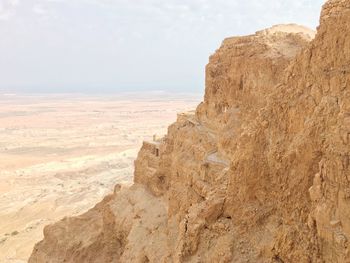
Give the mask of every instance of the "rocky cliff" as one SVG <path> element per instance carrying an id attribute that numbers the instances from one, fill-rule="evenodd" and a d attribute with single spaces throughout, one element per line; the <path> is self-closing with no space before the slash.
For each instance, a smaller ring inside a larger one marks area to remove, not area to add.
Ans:
<path id="1" fill-rule="evenodd" d="M 180 114 L 163 139 L 151 142 L 145 142 L 135 163 L 135 183 L 130 189 L 117 186 L 114 193 L 88 212 L 78 217 L 65 219 L 44 229 L 45 239 L 36 245 L 29 262 L 350 262 L 349 242 L 350 234 L 350 2 L 346 0 L 331 0 L 324 5 L 317 34 L 301 26 L 291 25 L 276 26 L 249 36 L 228 38 L 211 58 L 206 70 L 206 88 L 204 100 L 194 112 Z"/>

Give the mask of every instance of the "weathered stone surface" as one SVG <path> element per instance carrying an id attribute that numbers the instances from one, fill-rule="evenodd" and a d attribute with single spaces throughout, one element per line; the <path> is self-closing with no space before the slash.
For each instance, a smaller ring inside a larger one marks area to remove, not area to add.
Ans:
<path id="1" fill-rule="evenodd" d="M 144 144 L 135 163 L 135 185 L 108 198 L 86 214 L 74 219 L 66 219 L 46 229 L 44 241 L 38 244 L 33 252 L 30 262 L 108 262 L 115 260 L 122 262 L 349 262 L 350 212 L 350 8 L 349 1 L 334 0 L 328 2 L 323 9 L 317 34 L 313 40 L 313 33 L 305 28 L 294 25 L 277 26 L 249 36 L 226 39 L 221 47 L 210 59 L 207 69 L 205 98 L 196 111 L 179 115 L 177 122 L 170 126 L 166 137 L 159 141 Z"/>
<path id="2" fill-rule="evenodd" d="M 88 212 L 80 216 L 73 218 L 66 218 L 54 225 L 48 226 L 44 229 L 44 240 L 37 244 L 29 261 L 30 262 L 120 262 L 166 262 L 167 251 L 166 242 L 166 207 L 164 202 L 160 199 L 153 196 L 141 185 L 136 184 L 129 188 L 123 188 L 117 187 L 114 194 L 106 197 L 104 200 Z"/>

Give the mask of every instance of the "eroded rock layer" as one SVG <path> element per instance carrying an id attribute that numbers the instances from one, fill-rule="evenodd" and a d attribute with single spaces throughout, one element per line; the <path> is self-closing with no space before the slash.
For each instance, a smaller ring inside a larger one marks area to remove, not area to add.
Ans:
<path id="1" fill-rule="evenodd" d="M 249 36 L 226 39 L 210 60 L 206 72 L 206 87 L 205 98 L 196 111 L 180 114 L 163 139 L 144 143 L 135 164 L 135 185 L 128 189 L 120 189 L 82 216 L 64 220 L 45 229 L 45 239 L 36 245 L 29 262 L 350 262 L 349 242 L 350 230 L 350 1 L 334 0 L 326 3 L 323 9 L 317 34 L 300 26 L 288 25 L 276 26 Z"/>

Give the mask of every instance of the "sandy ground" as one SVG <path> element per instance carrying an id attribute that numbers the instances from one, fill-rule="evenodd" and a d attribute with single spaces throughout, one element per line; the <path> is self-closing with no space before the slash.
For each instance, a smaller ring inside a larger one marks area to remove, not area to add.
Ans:
<path id="1" fill-rule="evenodd" d="M 90 208 L 110 192 L 117 183 L 128 184 L 132 183 L 133 163 L 143 140 L 150 140 L 153 134 L 162 135 L 166 133 L 167 126 L 175 120 L 177 112 L 194 109 L 200 100 L 200 96 L 188 95 L 172 95 L 161 93 L 145 94 L 128 94 L 99 97 L 74 95 L 20 96 L 0 95 L 0 262 L 26 262 L 35 243 L 42 239 L 42 231 L 44 226 L 66 216 L 79 214 Z"/>

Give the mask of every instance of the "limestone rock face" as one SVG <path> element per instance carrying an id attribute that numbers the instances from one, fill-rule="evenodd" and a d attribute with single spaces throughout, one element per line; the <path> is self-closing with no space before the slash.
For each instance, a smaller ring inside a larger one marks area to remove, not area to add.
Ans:
<path id="1" fill-rule="evenodd" d="M 333 0 L 326 3 L 323 9 L 317 34 L 303 27 L 292 25 L 276 26 L 249 36 L 226 39 L 220 48 L 211 58 L 206 70 L 206 90 L 204 100 L 194 112 L 180 114 L 163 139 L 144 143 L 135 164 L 135 185 L 128 189 L 119 189 L 87 213 L 77 218 L 65 219 L 45 229 L 45 239 L 36 245 L 29 262 L 350 262 L 349 242 L 350 234 L 350 1 Z"/>
<path id="2" fill-rule="evenodd" d="M 283 72 L 289 63 L 314 36 L 315 32 L 304 27 L 292 24 L 288 25 L 280 25 L 258 32 L 254 35 L 242 37 L 233 37 L 224 40 L 222 45 L 216 53 L 210 57 L 210 61 L 206 69 L 206 86 L 205 99 L 204 104 L 199 107 L 202 119 L 204 116 L 212 122 L 217 116 L 233 108 L 237 108 L 246 110 L 250 108 L 255 109 L 260 108 L 265 105 L 267 96 L 280 81 Z"/>
<path id="3" fill-rule="evenodd" d="M 167 255 L 167 249 L 166 242 L 167 238 L 166 231 L 167 212 L 165 203 L 160 199 L 155 197 L 146 190 L 144 186 L 136 184 L 129 188 L 121 188 L 117 186 L 114 194 L 106 197 L 103 201 L 86 213 L 80 216 L 73 218 L 66 218 L 51 226 L 47 226 L 44 230 L 45 239 L 36 245 L 29 262 L 125 262 L 158 262 L 158 258 L 165 258 Z"/>

